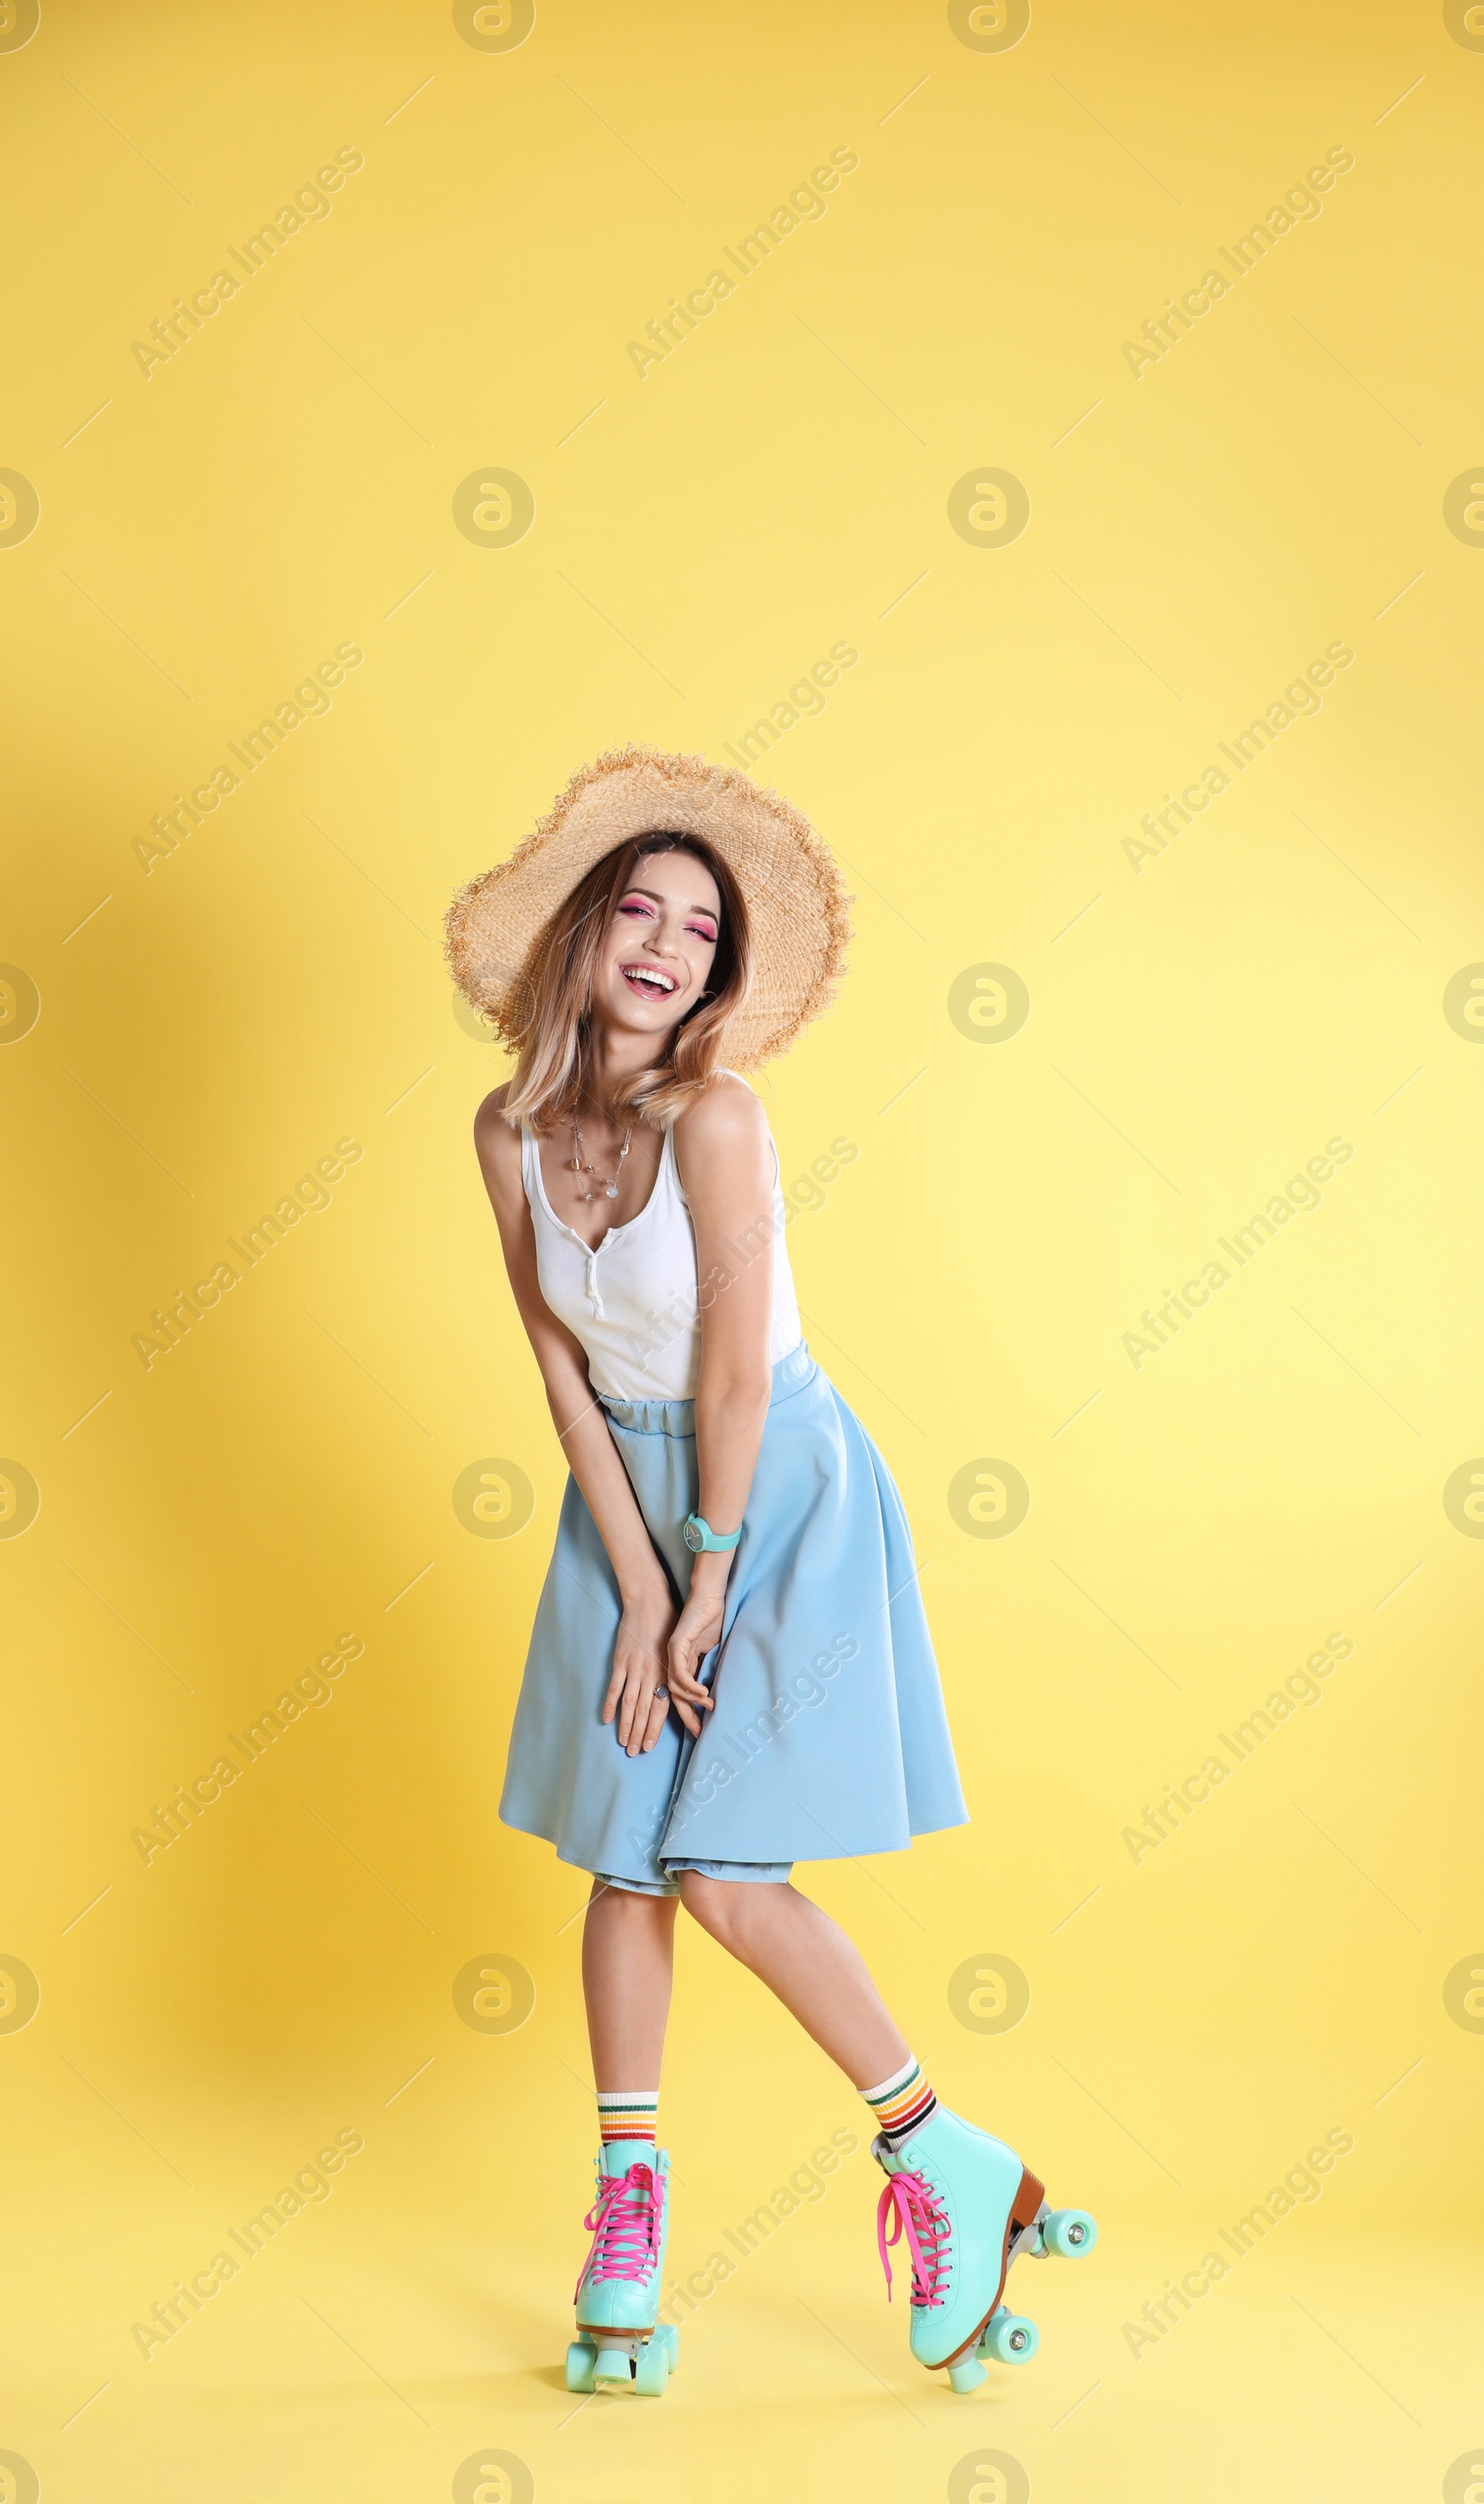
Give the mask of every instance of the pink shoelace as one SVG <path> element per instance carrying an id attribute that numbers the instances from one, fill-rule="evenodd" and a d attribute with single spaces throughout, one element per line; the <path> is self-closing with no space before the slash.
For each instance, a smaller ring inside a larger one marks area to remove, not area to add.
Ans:
<path id="1" fill-rule="evenodd" d="M 878 2243 L 890 2299 L 893 2279 L 887 2247 L 906 2240 L 912 2262 L 912 2306 L 935 2308 L 944 2302 L 949 2272 L 949 2223 L 924 2176 L 910 2171 L 890 2175 L 880 2197 L 878 2212 Z M 893 2221 L 894 2231 L 887 2235 L 888 2217 Z"/>
<path id="2" fill-rule="evenodd" d="M 664 2193 L 663 2178 L 646 2163 L 635 2162 L 624 2174 L 604 2177 L 594 2205 L 582 2222 L 594 2239 L 574 2291 L 574 2302 L 585 2278 L 638 2280 L 647 2275 L 658 2258 Z"/>

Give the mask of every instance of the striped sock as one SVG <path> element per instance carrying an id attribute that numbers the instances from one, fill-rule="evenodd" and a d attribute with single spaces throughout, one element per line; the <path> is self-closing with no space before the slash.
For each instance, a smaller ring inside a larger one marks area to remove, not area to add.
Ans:
<path id="1" fill-rule="evenodd" d="M 904 2067 L 882 2084 L 861 2092 L 877 2122 L 878 2130 L 891 2151 L 895 2153 L 909 2133 L 920 2126 L 937 2108 L 937 2100 L 931 2086 L 915 2058 L 910 2057 Z"/>
<path id="2" fill-rule="evenodd" d="M 602 2144 L 622 2139 L 643 2139 L 653 2143 L 657 2139 L 658 2088 L 640 2091 L 599 2091 L 597 2097 Z"/>

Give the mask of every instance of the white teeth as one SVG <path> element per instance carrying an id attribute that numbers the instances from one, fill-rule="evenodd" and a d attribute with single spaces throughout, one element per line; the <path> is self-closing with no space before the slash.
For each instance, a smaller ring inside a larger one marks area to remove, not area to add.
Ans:
<path id="1" fill-rule="evenodd" d="M 648 986 L 657 987 L 667 994 L 676 988 L 674 981 L 657 969 L 636 966 L 626 966 L 621 968 L 627 979 L 643 983 Z"/>

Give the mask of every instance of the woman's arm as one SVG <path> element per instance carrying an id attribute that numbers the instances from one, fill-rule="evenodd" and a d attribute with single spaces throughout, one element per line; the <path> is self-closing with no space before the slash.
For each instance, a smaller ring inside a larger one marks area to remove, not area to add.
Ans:
<path id="1" fill-rule="evenodd" d="M 695 1406 L 701 1515 L 715 1532 L 731 1532 L 741 1524 L 748 1498 L 773 1385 L 770 1359 L 775 1218 L 773 1155 L 764 1108 L 749 1087 L 721 1077 L 698 1096 L 674 1126 L 676 1155 L 695 1231 L 703 1355 Z M 693 1557 L 688 1597 L 670 1641 L 668 1659 L 671 1684 L 694 1675 L 695 1666 L 719 1637 L 733 1552 L 706 1551 Z"/>
<path id="2" fill-rule="evenodd" d="M 654 1695 L 664 1679 L 666 1645 L 675 1615 L 671 1589 L 589 1377 L 583 1348 L 541 1297 L 530 1211 L 522 1183 L 520 1139 L 500 1113 L 503 1091 L 499 1089 L 481 1103 L 474 1125 L 475 1149 L 499 1228 L 511 1291 L 543 1378 L 552 1417 L 571 1470 L 591 1512 L 618 1582 L 622 1614 L 603 1720 L 618 1719 L 617 1738 L 631 1756 L 653 1747 L 666 1721 L 667 1703 Z M 710 1698 L 693 1678 L 683 1675 L 671 1685 L 671 1695 L 687 1729 L 699 1735 L 699 1712 L 709 1708 Z"/>

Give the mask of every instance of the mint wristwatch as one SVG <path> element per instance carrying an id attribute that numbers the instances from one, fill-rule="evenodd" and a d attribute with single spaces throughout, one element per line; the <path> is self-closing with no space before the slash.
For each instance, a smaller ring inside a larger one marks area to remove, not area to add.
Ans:
<path id="1" fill-rule="evenodd" d="M 691 1513 L 682 1526 L 682 1536 L 687 1547 L 693 1553 L 735 1550 L 742 1534 L 741 1528 L 730 1534 L 716 1534 L 699 1513 Z"/>

